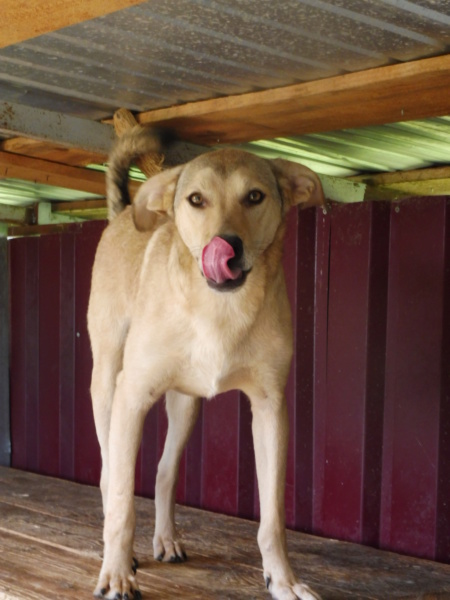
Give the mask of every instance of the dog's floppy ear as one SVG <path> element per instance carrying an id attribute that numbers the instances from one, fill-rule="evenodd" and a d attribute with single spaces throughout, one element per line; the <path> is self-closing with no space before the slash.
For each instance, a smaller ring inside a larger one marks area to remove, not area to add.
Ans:
<path id="1" fill-rule="evenodd" d="M 173 214 L 173 205 L 177 181 L 184 166 L 179 166 L 161 172 L 147 180 L 139 189 L 133 201 L 132 208 L 135 227 L 140 231 L 146 231 L 150 230 L 154 227 L 158 217 L 172 218 Z"/>
<path id="2" fill-rule="evenodd" d="M 275 159 L 270 161 L 280 189 L 284 201 L 285 213 L 291 207 L 299 204 L 301 208 L 305 208 L 313 206 L 320 206 L 324 204 L 325 200 L 321 183 L 319 177 L 310 169 L 300 164 L 282 159 Z"/>

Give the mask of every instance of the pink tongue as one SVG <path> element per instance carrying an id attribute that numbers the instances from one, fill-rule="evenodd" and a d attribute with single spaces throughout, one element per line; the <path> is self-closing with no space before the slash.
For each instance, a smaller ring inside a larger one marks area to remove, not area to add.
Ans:
<path id="1" fill-rule="evenodd" d="M 202 258 L 202 263 L 204 275 L 209 279 L 219 284 L 223 283 L 228 280 L 236 280 L 242 273 L 241 269 L 235 269 L 231 270 L 228 265 L 228 261 L 235 256 L 234 249 L 227 241 L 220 237 L 214 237 L 208 245 L 203 249 Z"/>

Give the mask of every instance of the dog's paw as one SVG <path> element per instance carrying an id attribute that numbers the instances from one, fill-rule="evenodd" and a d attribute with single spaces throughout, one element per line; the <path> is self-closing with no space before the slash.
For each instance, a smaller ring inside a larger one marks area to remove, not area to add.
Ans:
<path id="1" fill-rule="evenodd" d="M 312 590 L 308 585 L 296 582 L 292 585 L 285 583 L 279 583 L 273 582 L 270 576 L 265 575 L 266 586 L 274 600 L 322 600 L 320 595 Z"/>
<path id="2" fill-rule="evenodd" d="M 94 595 L 96 598 L 100 598 L 108 600 L 142 600 L 142 596 L 138 586 L 134 571 L 130 569 L 129 573 L 110 573 L 107 569 L 102 569 Z"/>
<path id="3" fill-rule="evenodd" d="M 182 544 L 178 540 L 155 535 L 153 543 L 154 556 L 156 560 L 171 563 L 181 563 L 187 561 L 187 556 Z"/>

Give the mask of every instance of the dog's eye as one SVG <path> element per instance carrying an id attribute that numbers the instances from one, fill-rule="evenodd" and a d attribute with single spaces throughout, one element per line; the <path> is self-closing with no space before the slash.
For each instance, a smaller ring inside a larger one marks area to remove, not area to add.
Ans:
<path id="1" fill-rule="evenodd" d="M 249 204 L 254 205 L 261 203 L 264 199 L 265 198 L 265 194 L 261 191 L 257 189 L 254 189 L 249 192 L 246 198 L 246 202 Z"/>
<path id="2" fill-rule="evenodd" d="M 199 193 L 193 193 L 188 196 L 188 200 L 191 205 L 196 208 L 203 207 L 205 204 L 204 200 L 201 194 Z"/>

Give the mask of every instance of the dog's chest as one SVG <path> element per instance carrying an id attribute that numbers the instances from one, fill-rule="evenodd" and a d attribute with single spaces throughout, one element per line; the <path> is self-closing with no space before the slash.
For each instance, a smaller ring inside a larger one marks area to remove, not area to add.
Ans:
<path id="1" fill-rule="evenodd" d="M 230 331 L 223 331 L 219 333 L 212 328 L 205 331 L 200 328 L 193 331 L 186 349 L 185 358 L 175 376 L 177 388 L 187 394 L 210 397 L 234 387 L 230 382 L 235 381 L 235 374 L 241 370 L 244 360 L 242 350 L 244 346 L 237 341 Z"/>

